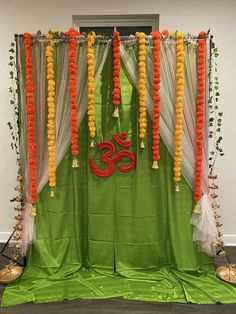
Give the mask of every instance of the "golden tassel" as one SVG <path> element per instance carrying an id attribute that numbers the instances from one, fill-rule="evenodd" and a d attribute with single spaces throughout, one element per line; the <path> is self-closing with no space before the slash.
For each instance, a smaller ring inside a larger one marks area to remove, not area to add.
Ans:
<path id="1" fill-rule="evenodd" d="M 90 145 L 89 147 L 94 148 L 95 147 L 95 143 L 94 140 L 91 140 Z"/>
<path id="2" fill-rule="evenodd" d="M 140 146 L 140 148 L 144 149 L 145 147 L 145 145 L 142 139 Z"/>
<path id="3" fill-rule="evenodd" d="M 180 192 L 180 188 L 178 183 L 177 182 L 175 189 L 176 192 Z"/>
<path id="4" fill-rule="evenodd" d="M 119 111 L 118 107 L 115 107 L 114 111 L 112 115 L 113 117 L 118 118 L 119 116 Z"/>
<path id="5" fill-rule="evenodd" d="M 159 169 L 158 161 L 156 160 L 154 160 L 152 165 L 152 169 Z"/>
<path id="6" fill-rule="evenodd" d="M 35 206 L 32 206 L 30 213 L 30 216 L 35 217 L 37 214 L 37 210 Z"/>
<path id="7" fill-rule="evenodd" d="M 194 206 L 193 213 L 198 214 L 202 213 L 201 212 L 201 208 L 199 204 L 197 204 Z"/>
<path id="8" fill-rule="evenodd" d="M 72 162 L 72 168 L 76 168 L 80 167 L 79 160 L 78 161 L 77 157 L 74 156 Z"/>
<path id="9" fill-rule="evenodd" d="M 55 194 L 53 189 L 51 189 L 50 196 L 50 197 L 54 198 L 52 197 L 55 197 Z"/>

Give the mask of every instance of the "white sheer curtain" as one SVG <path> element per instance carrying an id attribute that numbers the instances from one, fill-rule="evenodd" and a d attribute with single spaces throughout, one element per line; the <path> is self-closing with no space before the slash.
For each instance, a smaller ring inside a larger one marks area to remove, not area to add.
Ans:
<path id="1" fill-rule="evenodd" d="M 46 93 L 46 56 L 45 54 L 46 40 L 39 40 L 34 43 L 33 48 L 34 79 L 35 85 L 35 138 L 37 145 L 37 192 L 40 193 L 48 180 L 48 156 L 47 147 L 46 114 L 47 110 Z M 58 166 L 66 152 L 70 146 L 70 115 L 69 92 L 68 85 L 69 85 L 68 62 L 68 43 L 59 43 L 55 45 L 56 79 L 56 165 Z M 23 39 L 18 36 L 18 53 L 17 58 L 19 70 L 21 121 L 20 153 L 21 161 L 21 172 L 25 178 L 24 185 L 24 199 L 25 205 L 23 219 L 23 228 L 22 253 L 25 254 L 27 250 L 28 244 L 33 239 L 34 233 L 34 218 L 29 215 L 31 205 L 28 203 L 29 197 L 29 176 L 27 164 L 28 164 L 27 127 L 27 118 L 24 71 L 24 46 Z M 78 116 L 78 127 L 79 127 L 86 113 L 87 105 L 87 45 L 84 39 L 81 39 L 78 48 L 78 56 L 77 71 L 78 77 L 77 90 L 79 95 L 77 100 Z M 109 40 L 104 44 L 95 45 L 95 86 L 97 85 L 99 78 L 110 48 L 111 40 Z"/>
<path id="2" fill-rule="evenodd" d="M 197 48 L 196 44 L 185 45 L 185 80 L 184 103 L 184 126 L 183 143 L 182 172 L 184 177 L 191 187 L 194 188 L 195 154 L 195 122 L 196 104 L 197 82 L 197 73 L 196 60 Z M 169 151 L 173 156 L 174 146 L 175 110 L 175 69 L 176 67 L 175 42 L 168 42 L 167 44 L 163 43 L 161 50 L 161 108 L 160 131 L 161 136 Z M 215 244 L 217 237 L 217 231 L 213 214 L 210 203 L 208 185 L 208 131 L 206 125 L 205 132 L 205 137 L 203 163 L 203 169 L 202 188 L 203 196 L 200 202 L 202 210 L 200 215 L 193 214 L 190 222 L 194 225 L 193 236 L 193 240 L 198 242 L 200 250 L 204 251 L 211 255 L 215 254 Z M 133 84 L 138 91 L 138 67 L 137 52 L 135 47 L 125 48 L 126 44 L 130 45 L 129 41 L 121 44 L 121 58 Z M 146 63 L 147 69 L 147 97 L 146 102 L 149 115 L 152 119 L 153 113 L 152 88 L 153 70 L 153 56 L 152 49 L 148 45 L 147 52 L 147 59 Z M 208 108 L 206 108 L 206 116 L 208 116 Z"/>

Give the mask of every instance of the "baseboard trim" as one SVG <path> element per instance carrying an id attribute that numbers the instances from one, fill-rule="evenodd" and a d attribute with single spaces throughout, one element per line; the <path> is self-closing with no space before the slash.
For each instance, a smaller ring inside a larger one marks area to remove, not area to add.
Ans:
<path id="1" fill-rule="evenodd" d="M 0 243 L 4 243 L 7 242 L 7 241 L 11 234 L 11 232 L 0 232 Z"/>
<path id="2" fill-rule="evenodd" d="M 226 246 L 236 246 L 236 234 L 234 235 L 224 235 L 222 236 L 222 240 L 223 240 Z M 0 232 L 0 243 L 5 243 L 7 241 L 11 234 L 10 232 Z"/>
<path id="3" fill-rule="evenodd" d="M 236 235 L 226 235 L 228 234 L 222 236 L 222 240 L 223 240 L 226 246 L 236 246 Z"/>

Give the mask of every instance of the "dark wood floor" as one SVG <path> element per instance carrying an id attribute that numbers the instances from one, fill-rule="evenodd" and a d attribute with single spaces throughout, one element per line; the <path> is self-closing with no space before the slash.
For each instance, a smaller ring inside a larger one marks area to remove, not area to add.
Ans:
<path id="1" fill-rule="evenodd" d="M 236 314 L 236 304 L 224 305 L 199 305 L 187 304 L 165 303 L 130 301 L 122 299 L 108 299 L 106 300 L 80 300 L 57 302 L 45 304 L 36 304 L 30 303 L 7 308 L 0 308 L 0 313 L 7 314 L 15 313 L 20 314 L 72 314 L 76 313 L 87 314 L 156 314 L 162 313 L 169 314 L 181 313 L 194 314 L 216 314 L 220 313 L 227 314 Z M 227 249 L 229 250 L 232 261 L 236 261 L 236 247 L 232 247 Z M 223 262 L 217 257 L 215 263 L 217 267 Z M 6 264 L 6 260 L 0 259 L 0 268 Z M 1 298 L 4 287 L 0 285 L 0 301 L 1 303 Z"/>

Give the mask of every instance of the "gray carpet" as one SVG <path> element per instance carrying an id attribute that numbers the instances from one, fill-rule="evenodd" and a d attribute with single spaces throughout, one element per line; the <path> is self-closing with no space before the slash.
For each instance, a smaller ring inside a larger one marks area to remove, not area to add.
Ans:
<path id="1" fill-rule="evenodd" d="M 179 313 L 198 314 L 202 313 L 207 314 L 236 314 L 236 304 L 224 305 L 199 305 L 187 304 L 165 303 L 146 302 L 136 301 L 131 301 L 120 299 L 108 299 L 104 300 L 81 300 L 67 301 L 44 304 L 36 304 L 30 303 L 7 308 L 0 308 L 0 313 L 7 314 L 13 313 L 22 314 L 72 314 L 76 313 L 87 314 L 156 314 L 162 313 L 169 314 Z M 232 247 L 227 249 L 230 253 L 232 261 L 236 261 L 236 247 Z M 4 258 L 0 257 L 0 268 L 4 266 L 7 262 Z M 222 263 L 222 259 L 216 258 L 215 263 L 217 267 Z M 4 287 L 0 285 L 0 301 L 4 288 Z M 2 247 L 1 243 L 0 247 Z"/>

